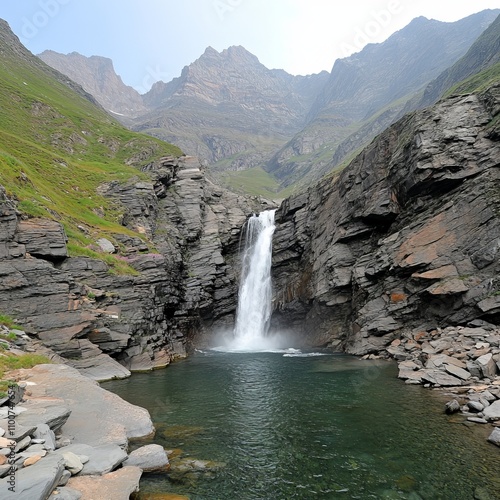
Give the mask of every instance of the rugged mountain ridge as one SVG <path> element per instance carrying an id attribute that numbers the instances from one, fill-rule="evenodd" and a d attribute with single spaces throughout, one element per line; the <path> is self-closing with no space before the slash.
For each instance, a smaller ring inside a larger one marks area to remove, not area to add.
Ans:
<path id="1" fill-rule="evenodd" d="M 418 107 L 423 107 L 435 103 L 445 92 L 456 84 L 481 71 L 500 62 L 500 15 L 491 24 L 481 35 L 462 58 L 457 61 L 454 65 L 447 69 L 426 87 L 424 94 Z"/>
<path id="2" fill-rule="evenodd" d="M 327 73 L 305 77 L 291 75 L 281 70 L 269 70 L 252 54 L 243 48 L 234 46 L 219 52 L 209 46 L 201 57 L 183 69 L 180 77 L 167 84 L 158 81 L 144 97 L 144 101 L 153 111 L 149 114 L 139 117 L 134 128 L 169 141 L 211 163 L 230 158 L 227 168 L 234 169 L 256 165 L 262 162 L 265 155 L 301 127 L 305 116 L 318 90 L 326 80 Z"/>
<path id="3" fill-rule="evenodd" d="M 499 14 L 499 10 L 486 10 L 453 23 L 446 23 L 421 17 L 414 19 L 408 26 L 390 36 L 384 43 L 367 45 L 361 52 L 335 62 L 328 82 L 318 96 L 308 115 L 308 125 L 277 153 L 265 168 L 286 185 L 304 177 L 319 179 L 332 168 L 332 156 L 335 165 L 339 164 L 347 157 L 404 114 L 418 108 L 420 99 L 415 99 L 423 90 L 427 84 L 459 59 Z"/>
<path id="4" fill-rule="evenodd" d="M 500 154 L 498 127 L 500 88 L 498 84 L 483 93 L 451 97 L 430 108 L 409 114 L 384 131 L 365 148 L 341 174 L 324 180 L 300 195 L 285 200 L 277 214 L 273 263 L 276 289 L 273 320 L 275 327 L 304 332 L 311 344 L 327 345 L 356 354 L 378 353 L 385 350 L 393 340 L 417 331 L 429 331 L 452 325 L 465 325 L 478 319 L 498 324 L 500 308 L 498 293 L 498 256 L 500 200 L 498 193 Z"/>
<path id="5" fill-rule="evenodd" d="M 139 93 L 131 87 L 125 85 L 115 71 L 111 59 L 98 56 L 85 57 L 75 52 L 65 55 L 49 50 L 47 50 L 37 56 L 48 65 L 66 75 L 74 81 L 78 83 L 90 94 L 109 112 L 121 121 L 125 123 L 134 116 L 146 112 L 146 108 Z"/>
<path id="6" fill-rule="evenodd" d="M 370 44 L 358 54 L 336 61 L 330 75 L 292 76 L 281 70 L 269 70 L 242 47 L 232 47 L 219 53 L 210 46 L 198 60 L 184 68 L 181 75 L 170 82 L 157 82 L 141 100 L 151 110 L 136 117 L 133 128 L 176 144 L 189 154 L 198 156 L 211 166 L 211 172 L 221 178 L 221 172 L 239 186 L 240 170 L 263 167 L 283 188 L 298 183 L 306 184 L 320 178 L 332 168 L 340 164 L 378 133 L 405 113 L 421 106 L 421 95 L 427 84 L 459 59 L 500 12 L 496 10 L 487 10 L 453 23 L 417 18 L 382 44 Z M 88 67 L 80 76 L 72 74 L 81 84 L 97 68 L 89 59 Z M 70 57 L 58 55 L 60 64 L 71 65 Z M 117 88 L 111 91 L 116 97 L 125 90 Z M 118 117 L 129 126 L 131 121 Z"/>

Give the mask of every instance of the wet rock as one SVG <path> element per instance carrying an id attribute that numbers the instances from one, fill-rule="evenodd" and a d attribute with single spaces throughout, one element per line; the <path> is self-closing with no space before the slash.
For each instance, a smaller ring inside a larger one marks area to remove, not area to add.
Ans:
<path id="1" fill-rule="evenodd" d="M 448 414 L 452 414 L 457 412 L 460 411 L 460 406 L 459 402 L 455 399 L 446 403 L 445 408 L 445 412 Z"/>
<path id="2" fill-rule="evenodd" d="M 155 444 L 150 444 L 137 449 L 130 453 L 128 458 L 125 461 L 123 465 L 126 466 L 130 465 L 140 467 L 145 472 L 155 472 L 166 471 L 169 467 L 169 461 L 166 452 L 162 446 Z"/>

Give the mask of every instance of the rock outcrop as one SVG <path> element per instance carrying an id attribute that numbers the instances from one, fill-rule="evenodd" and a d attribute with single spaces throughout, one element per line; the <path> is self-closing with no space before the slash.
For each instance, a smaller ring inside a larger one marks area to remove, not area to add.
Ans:
<path id="1" fill-rule="evenodd" d="M 130 404 L 114 394 L 103 389 L 95 382 L 69 366 L 57 364 L 43 364 L 28 370 L 19 370 L 10 373 L 11 378 L 17 381 L 21 394 L 18 400 L 14 401 L 10 392 L 7 406 L 0 407 L 0 411 L 7 411 L 10 418 L 0 421 L 0 444 L 0 498 L 38 499 L 59 498 L 102 498 L 124 500 L 139 489 L 139 480 L 144 471 L 166 472 L 168 460 L 165 450 L 157 445 L 144 446 L 129 454 L 129 439 L 151 437 L 155 430 L 147 410 Z M 47 414 L 65 415 L 61 419 L 48 418 Z M 52 408 L 51 412 L 37 410 L 41 407 Z"/>
<path id="2" fill-rule="evenodd" d="M 144 168 L 151 181 L 133 179 L 127 183 L 111 182 L 100 186 L 100 194 L 110 197 L 125 209 L 121 224 L 131 230 L 130 235 L 118 234 L 112 235 L 120 252 L 118 257 L 134 269 L 135 274 L 115 275 L 104 261 L 86 257 L 68 257 L 65 232 L 58 222 L 45 219 L 25 219 L 17 212 L 15 203 L 7 197 L 4 191 L 0 191 L 0 311 L 15 316 L 27 332 L 34 335 L 69 364 L 97 380 L 126 377 L 134 370 L 148 370 L 166 366 L 174 356 L 185 356 L 187 344 L 194 334 L 219 325 L 232 324 L 236 306 L 237 260 L 239 235 L 246 218 L 262 203 L 260 199 L 248 200 L 218 187 L 206 179 L 197 158 L 185 157 L 179 159 L 165 158 Z"/>
<path id="3" fill-rule="evenodd" d="M 273 327 L 304 332 L 306 344 L 327 345 L 355 354 L 379 353 L 403 333 L 417 328 L 426 331 L 451 325 L 465 325 L 478 318 L 494 323 L 498 321 L 500 309 L 498 272 L 500 198 L 498 192 L 500 154 L 498 127 L 500 87 L 494 86 L 480 95 L 456 96 L 441 102 L 434 107 L 408 115 L 381 134 L 338 176 L 325 179 L 305 193 L 285 200 L 277 214 L 273 263 L 275 289 Z"/>

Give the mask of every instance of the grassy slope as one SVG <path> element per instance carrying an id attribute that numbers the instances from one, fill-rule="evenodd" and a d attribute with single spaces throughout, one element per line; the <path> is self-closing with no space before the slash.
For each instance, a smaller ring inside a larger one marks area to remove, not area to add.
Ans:
<path id="1" fill-rule="evenodd" d="M 82 248 L 101 236 L 129 232 L 119 223 L 120 211 L 110 200 L 97 195 L 96 188 L 104 182 L 115 180 L 124 182 L 134 177 L 143 177 L 138 167 L 165 155 L 181 155 L 180 149 L 159 140 L 127 130 L 92 103 L 55 79 L 50 71 L 45 71 L 43 65 L 27 52 L 16 52 L 0 46 L 0 166 L 0 184 L 6 188 L 8 194 L 18 200 L 18 209 L 27 215 L 52 218 L 62 222 L 67 232 L 73 253 L 85 253 Z M 83 224 L 91 233 L 87 236 L 76 228 Z"/>

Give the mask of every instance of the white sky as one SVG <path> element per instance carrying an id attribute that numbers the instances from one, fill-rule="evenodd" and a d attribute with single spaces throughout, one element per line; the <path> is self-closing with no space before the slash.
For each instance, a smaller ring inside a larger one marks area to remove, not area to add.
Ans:
<path id="1" fill-rule="evenodd" d="M 117 72 L 125 82 L 143 92 L 147 91 L 153 82 L 160 79 L 167 81 L 179 75 L 183 67 L 198 58 L 209 45 L 220 51 L 232 45 L 241 45 L 254 54 L 269 68 L 281 68 L 293 74 L 308 74 L 331 69 L 335 60 L 361 50 L 366 43 L 381 42 L 419 16 L 451 22 L 488 8 L 500 8 L 500 0 L 354 0 L 343 2 L 330 0 L 5 0 L 0 5 L 0 18 L 5 19 L 27 48 L 36 54 L 48 49 L 64 53 L 75 51 L 87 56 L 99 55 L 111 58 Z"/>

